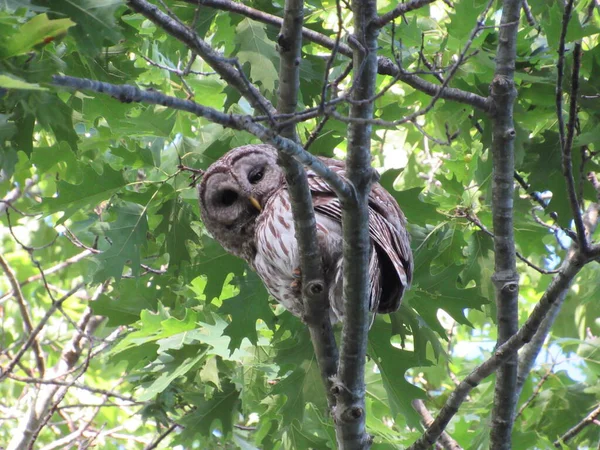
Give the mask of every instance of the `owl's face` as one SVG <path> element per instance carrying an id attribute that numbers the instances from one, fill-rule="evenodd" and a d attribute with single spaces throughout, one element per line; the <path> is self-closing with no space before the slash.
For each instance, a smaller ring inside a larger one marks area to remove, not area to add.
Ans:
<path id="1" fill-rule="evenodd" d="M 202 220 L 208 230 L 218 242 L 229 251 L 246 259 L 250 258 L 254 239 L 254 228 L 256 220 L 270 196 L 284 184 L 283 172 L 277 164 L 277 153 L 273 147 L 266 145 L 248 145 L 233 149 L 211 165 L 204 175 L 198 189 Z"/>

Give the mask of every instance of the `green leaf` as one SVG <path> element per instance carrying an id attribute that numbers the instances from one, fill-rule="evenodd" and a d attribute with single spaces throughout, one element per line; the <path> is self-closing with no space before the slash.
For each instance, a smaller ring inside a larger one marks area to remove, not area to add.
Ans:
<path id="1" fill-rule="evenodd" d="M 180 423 L 185 427 L 181 434 L 181 438 L 189 439 L 198 435 L 207 435 L 217 427 L 216 422 L 220 424 L 219 428 L 224 435 L 231 433 L 233 426 L 233 417 L 237 410 L 237 405 L 239 396 L 239 392 L 231 382 L 224 382 L 221 391 L 214 391 L 212 398 L 206 398 L 204 395 L 192 393 L 184 394 L 184 397 L 193 405 L 195 409 L 182 418 Z"/>
<path id="2" fill-rule="evenodd" d="M 301 423 L 295 421 L 287 429 L 284 436 L 284 442 L 287 444 L 288 448 L 299 449 L 324 449 L 329 448 L 327 445 L 329 441 L 309 432 L 303 427 Z"/>
<path id="3" fill-rule="evenodd" d="M 121 31 L 117 23 L 115 13 L 122 5 L 121 0 L 68 0 L 60 1 L 38 0 L 36 2 L 50 7 L 52 11 L 58 13 L 62 16 L 70 17 L 77 25 L 71 32 L 75 38 L 82 53 L 92 56 L 97 55 L 107 43 L 116 44 L 121 37 Z"/>
<path id="4" fill-rule="evenodd" d="M 404 301 L 406 305 L 412 306 L 433 330 L 444 336 L 445 332 L 439 323 L 437 316 L 438 309 L 443 309 L 447 312 L 458 322 L 465 325 L 471 325 L 465 315 L 466 308 L 480 309 L 488 302 L 475 287 L 463 288 L 459 287 L 460 275 L 464 267 L 463 265 L 451 264 L 433 268 L 432 264 L 439 253 L 439 248 L 444 238 L 444 233 L 438 232 L 432 236 L 430 242 L 425 241 L 415 253 L 415 260 L 413 286 L 408 292 Z"/>
<path id="5" fill-rule="evenodd" d="M 296 421 L 302 423 L 306 406 L 309 401 L 311 403 L 321 410 L 325 410 L 327 406 L 323 385 L 320 377 L 320 373 L 314 358 L 309 361 L 305 361 L 292 372 L 274 386 L 271 392 L 274 395 L 284 395 L 286 399 L 278 413 L 282 418 L 282 424 L 288 424 L 292 425 Z"/>
<path id="6" fill-rule="evenodd" d="M 424 202 L 420 197 L 423 188 L 414 188 L 402 191 L 398 191 L 393 187 L 395 182 L 402 170 L 393 169 L 387 171 L 381 176 L 380 183 L 397 201 L 405 215 L 409 223 L 424 225 L 428 223 L 438 223 L 443 220 L 443 216 L 437 212 L 436 207 L 429 203 Z"/>
<path id="7" fill-rule="evenodd" d="M 406 351 L 393 346 L 390 341 L 392 333 L 391 326 L 381 320 L 376 320 L 369 333 L 368 340 L 368 353 L 377 365 L 380 371 L 384 387 L 388 395 L 388 400 L 393 414 L 403 414 L 410 426 L 420 428 L 420 417 L 412 407 L 412 400 L 419 398 L 425 398 L 425 394 L 422 390 L 405 380 L 405 374 L 407 370 L 413 367 L 430 365 L 412 352 Z"/>
<path id="8" fill-rule="evenodd" d="M 116 220 L 109 222 L 99 222 L 92 227 L 92 231 L 110 240 L 110 247 L 95 257 L 102 263 L 102 268 L 96 275 L 96 279 L 103 280 L 113 277 L 117 281 L 121 279 L 125 265 L 130 265 L 133 276 L 138 276 L 141 271 L 141 250 L 146 245 L 148 228 L 146 213 L 146 209 L 140 205 L 133 203 L 124 202 L 110 209 L 111 214 L 116 216 Z"/>
<path id="9" fill-rule="evenodd" d="M 245 276 L 236 279 L 239 292 L 235 297 L 225 300 L 219 311 L 223 314 L 228 314 L 231 318 L 231 322 L 223 332 L 232 338 L 229 347 L 231 352 L 240 347 L 243 339 L 248 338 L 252 344 L 256 345 L 258 340 L 256 323 L 259 319 L 269 326 L 273 326 L 274 316 L 268 301 L 268 294 L 260 278 L 253 271 L 248 271 Z"/>
<path id="10" fill-rule="evenodd" d="M 197 241 L 199 237 L 192 228 L 191 224 L 193 220 L 196 220 L 196 216 L 192 210 L 191 206 L 183 202 L 181 198 L 174 198 L 165 202 L 157 213 L 158 215 L 162 216 L 163 220 L 155 230 L 156 234 L 165 233 L 164 249 L 169 255 L 169 268 L 178 269 L 182 263 L 191 261 L 190 253 L 187 245 L 187 241 Z"/>
<path id="11" fill-rule="evenodd" d="M 274 42 L 270 41 L 265 32 L 266 25 L 249 19 L 243 19 L 236 28 L 235 41 L 239 46 L 240 50 L 237 54 L 239 60 L 242 65 L 247 63 L 250 67 L 250 76 L 253 81 L 259 82 L 267 92 L 275 92 L 275 82 L 277 79 L 277 69 L 279 58 L 278 52 L 276 51 Z"/>
<path id="12" fill-rule="evenodd" d="M 206 236 L 202 236 L 202 252 L 186 269 L 197 276 L 202 275 L 206 276 L 207 281 L 204 293 L 208 302 L 220 297 L 223 289 L 224 282 L 230 273 L 240 276 L 242 276 L 247 266 L 243 260 L 229 254 L 216 241 Z"/>
<path id="13" fill-rule="evenodd" d="M 82 171 L 82 183 L 78 184 L 71 184 L 61 180 L 57 184 L 58 195 L 54 198 L 45 198 L 39 209 L 46 214 L 50 214 L 58 212 L 64 212 L 58 223 L 62 223 L 79 210 L 91 210 L 126 186 L 127 184 L 121 172 L 115 171 L 108 166 L 104 166 L 103 173 L 100 174 L 91 168 L 83 166 Z"/>
<path id="14" fill-rule="evenodd" d="M 83 181 L 82 176 L 82 166 L 77 157 L 67 142 L 61 142 L 51 147 L 36 147 L 33 152 L 31 160 L 39 169 L 40 173 L 55 172 L 58 178 L 67 182 L 75 184 L 79 184 Z"/>
<path id="15" fill-rule="evenodd" d="M 178 351 L 172 352 L 167 355 L 163 353 L 159 358 L 160 362 L 154 364 L 156 370 L 160 370 L 160 375 L 147 386 L 144 386 L 143 391 L 136 397 L 141 401 L 148 401 L 164 391 L 177 379 L 185 375 L 196 367 L 204 358 L 204 353 L 199 351 L 199 349 L 192 346 L 188 346 Z"/>
<path id="16" fill-rule="evenodd" d="M 69 28 L 77 24 L 68 18 L 55 19 L 51 19 L 44 13 L 35 16 L 22 26 L 19 31 L 15 34 L 0 47 L 0 57 L 6 58 L 27 53 L 36 46 L 42 44 L 47 44 L 64 36 Z"/>
<path id="17" fill-rule="evenodd" d="M 11 76 L 0 74 L 0 87 L 8 89 L 36 90 L 41 91 L 46 91 L 47 88 L 42 87 L 38 84 L 34 83 L 29 83 L 25 81 Z"/>

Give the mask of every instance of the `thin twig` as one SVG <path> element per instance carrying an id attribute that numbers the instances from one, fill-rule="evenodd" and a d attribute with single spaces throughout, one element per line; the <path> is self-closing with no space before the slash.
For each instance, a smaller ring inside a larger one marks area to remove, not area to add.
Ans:
<path id="1" fill-rule="evenodd" d="M 157 448 L 160 443 L 161 442 L 170 434 L 177 429 L 179 425 L 175 423 L 170 426 L 162 433 L 151 443 L 144 447 L 144 450 L 152 450 Z"/>
<path id="2" fill-rule="evenodd" d="M 13 290 L 12 292 L 17 302 L 23 321 L 23 328 L 27 334 L 31 334 L 33 330 L 33 326 L 27 305 L 19 284 L 14 273 L 7 260 L 0 254 L 0 265 L 8 279 Z M 34 339 L 32 343 L 32 347 L 35 357 L 36 363 L 40 376 L 44 376 L 45 370 L 45 362 L 42 350 L 38 340 Z"/>
<path id="3" fill-rule="evenodd" d="M 581 43 L 575 43 L 573 53 L 573 69 L 571 82 L 572 86 L 570 98 L 570 109 L 569 120 L 567 124 L 567 135 L 565 140 L 561 141 L 562 145 L 562 164 L 563 174 L 566 180 L 567 186 L 567 193 L 572 212 L 577 234 L 577 240 L 584 252 L 588 250 L 588 241 L 583 223 L 582 217 L 581 206 L 578 200 L 573 173 L 572 160 L 572 151 L 577 119 L 577 99 L 579 84 L 579 74 L 581 59 Z"/>
<path id="4" fill-rule="evenodd" d="M 487 15 L 493 4 L 493 0 L 489 0 L 484 10 L 478 18 L 477 24 L 471 32 L 467 41 L 444 81 L 430 101 L 428 105 L 409 115 L 394 121 L 388 121 L 380 119 L 351 117 L 346 117 L 332 110 L 331 114 L 337 119 L 343 122 L 351 123 L 375 125 L 385 127 L 396 127 L 397 125 L 412 121 L 418 117 L 430 111 L 435 105 L 439 99 L 443 97 L 442 94 L 464 61 L 468 51 L 478 33 L 485 27 L 484 23 Z M 396 73 L 404 73 L 400 68 Z"/>
<path id="5" fill-rule="evenodd" d="M 552 375 L 555 365 L 554 362 L 546 372 L 540 379 L 536 385 L 531 395 L 522 405 L 519 409 L 515 417 L 515 419 L 521 416 L 524 411 L 533 401 L 538 396 L 541 391 L 541 389 L 545 382 L 549 379 L 550 375 Z"/>
<path id="6" fill-rule="evenodd" d="M 600 415 L 600 404 L 595 409 L 590 412 L 583 420 L 570 429 L 557 440 L 553 443 L 556 448 L 562 448 L 562 444 L 566 444 L 570 440 L 578 434 L 586 427 L 594 422 Z"/>
<path id="7" fill-rule="evenodd" d="M 470 212 L 460 210 L 456 212 L 458 217 L 463 217 L 475 225 L 491 238 L 495 237 L 493 233 L 481 222 L 477 216 Z M 549 274 L 555 274 L 559 272 L 559 270 L 552 270 L 544 269 L 540 267 L 533 263 L 523 256 L 520 252 L 516 251 L 516 256 L 523 262 L 528 266 L 542 274 L 548 275 Z"/>
<path id="8" fill-rule="evenodd" d="M 26 351 L 28 350 L 36 339 L 38 334 L 44 327 L 51 316 L 62 304 L 66 300 L 72 295 L 83 287 L 85 283 L 79 283 L 66 294 L 57 300 L 53 302 L 48 310 L 37 326 L 33 329 L 24 345 L 20 349 L 6 367 L 0 367 L 0 381 L 1 381 L 11 374 L 12 371 Z"/>
<path id="9" fill-rule="evenodd" d="M 415 89 L 432 96 L 439 94 L 440 98 L 452 100 L 469 105 L 483 111 L 489 111 L 491 103 L 485 97 L 459 89 L 447 87 L 443 89 L 438 85 L 425 80 L 417 76 L 406 73 L 401 73 L 401 80 Z M 242 3 L 226 0 L 184 0 L 189 3 L 195 4 L 199 2 L 204 6 L 232 12 L 251 18 L 260 22 L 280 27 L 282 22 L 281 18 L 249 7 Z M 335 47 L 335 40 L 307 28 L 302 28 L 303 39 L 316 43 L 330 50 Z M 383 75 L 396 76 L 399 72 L 393 61 L 385 57 L 378 57 L 378 73 Z M 350 41 L 350 45 L 340 43 L 339 52 L 345 56 L 352 57 L 354 41 Z"/>

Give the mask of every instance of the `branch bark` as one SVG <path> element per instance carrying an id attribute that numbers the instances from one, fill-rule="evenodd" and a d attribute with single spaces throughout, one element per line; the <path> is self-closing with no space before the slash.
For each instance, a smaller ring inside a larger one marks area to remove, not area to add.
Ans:
<path id="1" fill-rule="evenodd" d="M 63 269 L 84 259 L 94 253 L 90 250 L 85 250 L 75 255 L 43 271 L 44 275 L 47 276 Z M 17 284 L 21 288 L 26 285 L 31 283 L 42 279 L 42 275 L 43 274 L 39 273 L 30 277 Z M 0 297 L 0 304 L 7 298 L 14 294 L 15 290 L 13 286 L 13 290 L 8 292 Z"/>
<path id="2" fill-rule="evenodd" d="M 391 59 L 379 56 L 377 60 L 377 69 L 379 74 L 396 77 L 413 88 L 432 96 L 437 95 L 443 99 L 451 100 L 466 104 L 488 113 L 491 103 L 488 98 L 460 89 L 446 87 L 442 89 L 441 86 L 425 80 L 416 75 L 407 73 L 399 68 Z M 236 13 L 260 22 L 280 27 L 283 21 L 280 17 L 260 11 L 230 0 L 183 0 L 192 4 L 199 4 L 217 9 Z M 337 41 L 305 27 L 302 30 L 303 38 L 331 50 L 335 49 Z M 349 45 L 340 42 L 337 48 L 339 53 L 347 57 L 352 57 L 354 50 L 352 46 L 357 41 L 351 40 Z M 374 24 L 379 19 L 374 19 Z"/>
<path id="3" fill-rule="evenodd" d="M 343 245 L 344 299 L 344 317 L 340 358 L 336 388 L 337 404 L 334 415 L 339 449 L 365 449 L 370 447 L 372 439 L 366 432 L 365 387 L 364 377 L 369 323 L 369 277 L 368 273 L 370 250 L 368 197 L 374 177 L 374 172 L 371 168 L 371 125 L 367 123 L 351 123 L 348 128 L 348 150 L 346 162 L 347 177 L 353 189 L 353 195 L 342 200 Z M 371 119 L 373 115 L 373 101 L 377 71 L 377 28 L 368 26 L 377 16 L 376 0 L 353 0 L 352 7 L 354 18 L 355 38 L 360 42 L 362 49 L 354 49 L 353 68 L 362 68 L 353 72 L 353 100 L 349 116 L 359 119 Z"/>
<path id="4" fill-rule="evenodd" d="M 517 387 L 516 385 L 517 398 L 520 396 L 524 383 L 533 367 L 536 359 L 559 313 L 568 292 L 564 291 L 552 306 L 533 337 L 529 343 L 525 345 L 519 355 L 518 363 Z M 583 217 L 583 222 L 585 226 L 585 231 L 588 236 L 592 236 L 598 226 L 600 207 L 600 193 L 599 196 L 599 203 L 590 203 Z M 569 251 L 569 257 L 576 249 L 576 243 L 573 243 Z"/>
<path id="5" fill-rule="evenodd" d="M 513 230 L 513 206 L 514 188 L 513 175 L 515 171 L 514 158 L 514 141 L 516 134 L 513 121 L 513 106 L 517 94 L 514 84 L 517 36 L 521 7 L 521 0 L 504 0 L 502 7 L 502 14 L 499 34 L 495 75 L 491 85 L 491 94 L 494 104 L 492 120 L 492 152 L 493 160 L 492 205 L 494 236 L 495 270 L 492 278 L 495 285 L 498 329 L 497 346 L 501 346 L 518 331 L 518 306 L 519 276 L 516 266 L 516 247 Z M 512 447 L 511 438 L 517 401 L 516 389 L 517 379 L 517 354 L 516 349 L 507 356 L 498 370 L 495 387 L 494 406 L 492 412 L 491 443 L 490 448 L 494 450 L 508 450 Z"/>
<path id="6" fill-rule="evenodd" d="M 296 238 L 298 243 L 303 287 L 302 293 L 305 310 L 305 320 L 308 326 L 330 408 L 334 408 L 336 400 L 331 391 L 332 380 L 337 371 L 338 352 L 328 309 L 329 304 L 324 280 L 322 262 L 317 238 L 315 213 L 305 171 L 301 163 L 285 153 L 280 153 L 279 163 L 284 168 L 293 214 Z M 303 11 L 303 0 L 286 0 L 283 22 L 278 40 L 280 53 L 278 113 L 291 114 L 296 112 L 300 85 L 300 78 L 299 74 L 301 61 Z M 280 130 L 281 135 L 300 145 L 294 124 L 290 124 Z"/>
<path id="7" fill-rule="evenodd" d="M 427 408 L 422 400 L 418 399 L 412 402 L 413 407 L 421 417 L 424 425 L 428 427 L 433 423 L 434 419 L 430 412 Z M 444 431 L 439 437 L 439 441 L 444 450 L 462 450 L 462 448 L 449 434 Z"/>
<path id="8" fill-rule="evenodd" d="M 436 0 L 410 0 L 407 2 L 398 4 L 395 8 L 388 12 L 378 17 L 371 22 L 370 26 L 373 27 L 380 28 L 384 26 L 406 13 L 413 10 L 418 9 L 424 6 L 434 2 Z"/>
<path id="9" fill-rule="evenodd" d="M 134 102 L 160 105 L 177 110 L 186 111 L 228 128 L 247 131 L 266 143 L 270 144 L 277 148 L 280 152 L 291 156 L 307 167 L 311 169 L 326 181 L 340 199 L 350 198 L 351 194 L 351 189 L 347 182 L 332 171 L 319 159 L 308 152 L 301 146 L 293 141 L 283 137 L 264 126 L 254 122 L 250 116 L 227 114 L 191 101 L 165 95 L 156 91 L 148 90 L 143 90 L 131 85 L 116 85 L 87 79 L 54 75 L 53 80 L 54 85 L 72 88 L 78 90 L 88 90 L 107 94 L 123 102 Z"/>
<path id="10" fill-rule="evenodd" d="M 553 279 L 538 303 L 531 313 L 528 319 L 516 334 L 495 350 L 493 356 L 473 370 L 457 387 L 449 397 L 432 424 L 416 442 L 407 449 L 409 450 L 426 450 L 437 440 L 470 392 L 484 379 L 491 374 L 507 359 L 532 339 L 549 310 L 564 292 L 568 290 L 573 280 L 585 264 L 591 261 L 591 257 L 583 255 L 578 248 L 562 264 L 559 272 Z"/>

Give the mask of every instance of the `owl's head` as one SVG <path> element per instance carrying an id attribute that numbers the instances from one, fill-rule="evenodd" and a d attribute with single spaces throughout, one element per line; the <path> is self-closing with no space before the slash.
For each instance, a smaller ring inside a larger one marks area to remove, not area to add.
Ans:
<path id="1" fill-rule="evenodd" d="M 245 145 L 231 150 L 210 166 L 203 176 L 198 188 L 200 206 L 202 220 L 207 229 L 225 249 L 248 260 L 254 236 L 255 223 L 269 197 L 284 184 L 284 173 L 277 164 L 277 151 L 269 145 Z"/>

